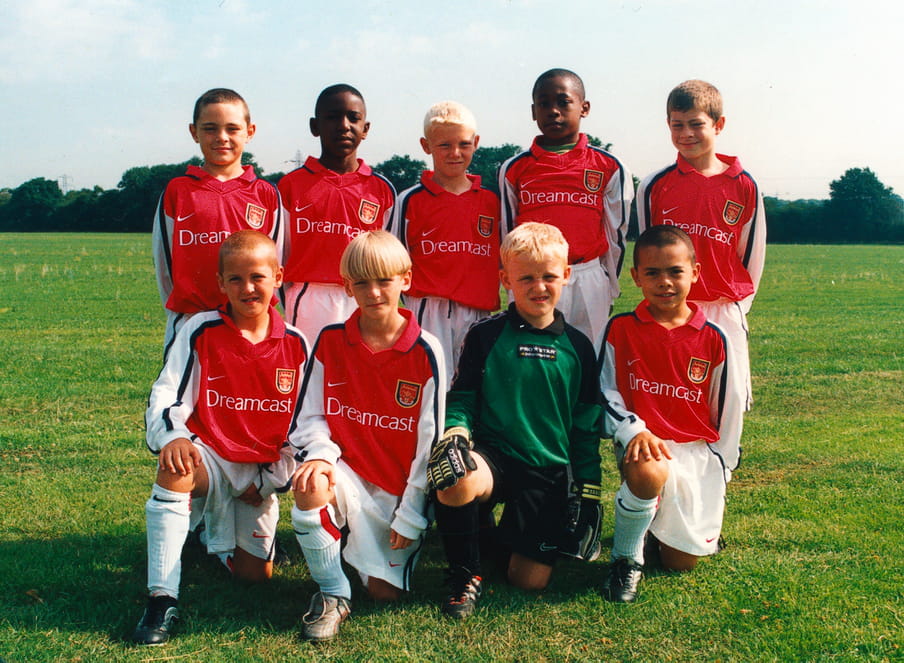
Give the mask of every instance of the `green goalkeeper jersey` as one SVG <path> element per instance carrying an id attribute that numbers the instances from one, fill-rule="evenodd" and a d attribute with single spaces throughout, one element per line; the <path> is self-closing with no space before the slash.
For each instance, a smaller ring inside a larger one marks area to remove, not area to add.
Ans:
<path id="1" fill-rule="evenodd" d="M 561 313 L 556 310 L 554 323 L 542 330 L 534 328 L 521 317 L 512 303 L 507 311 L 475 324 L 467 334 L 455 378 L 447 398 L 446 428 L 463 426 L 470 430 L 475 442 L 492 446 L 503 453 L 533 467 L 544 467 L 571 464 L 575 481 L 599 483 L 601 479 L 599 445 L 602 408 L 593 346 L 587 337 L 566 323 Z"/>

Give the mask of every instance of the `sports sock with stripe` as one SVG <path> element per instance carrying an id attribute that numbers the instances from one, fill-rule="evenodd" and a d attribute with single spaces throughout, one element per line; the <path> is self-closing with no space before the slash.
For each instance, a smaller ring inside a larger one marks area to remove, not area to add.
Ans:
<path id="1" fill-rule="evenodd" d="M 335 514 L 331 504 L 320 508 L 305 510 L 293 506 L 291 513 L 292 524 L 298 541 L 306 560 L 312 578 L 319 586 L 322 593 L 351 599 L 351 585 L 341 568 L 341 534 L 335 523 Z"/>
<path id="2" fill-rule="evenodd" d="M 655 516 L 658 498 L 653 498 L 648 500 L 639 498 L 630 491 L 626 482 L 623 482 L 615 495 L 615 527 L 611 556 L 613 560 L 624 558 L 630 559 L 641 565 L 644 563 L 644 537 Z"/>
<path id="3" fill-rule="evenodd" d="M 181 552 L 189 529 L 190 509 L 190 494 L 167 490 L 155 483 L 152 488 L 151 496 L 145 504 L 148 553 L 148 591 L 153 596 L 164 594 L 178 599 L 181 570 Z"/>

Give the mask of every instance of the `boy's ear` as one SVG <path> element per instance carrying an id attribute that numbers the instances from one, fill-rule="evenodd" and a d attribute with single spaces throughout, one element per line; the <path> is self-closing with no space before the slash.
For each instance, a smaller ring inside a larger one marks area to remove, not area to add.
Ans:
<path id="1" fill-rule="evenodd" d="M 405 274 L 402 275 L 402 286 L 401 288 L 402 292 L 406 292 L 410 289 L 412 282 L 412 270 L 408 270 Z"/>
<path id="2" fill-rule="evenodd" d="M 354 298 L 354 293 L 351 286 L 349 279 L 343 277 L 343 287 L 345 292 L 347 296 Z"/>
<path id="3" fill-rule="evenodd" d="M 695 262 L 693 266 L 691 281 L 691 283 L 697 283 L 701 272 L 701 265 L 699 262 Z"/>
<path id="4" fill-rule="evenodd" d="M 428 141 L 425 137 L 421 137 L 420 140 L 420 144 L 425 154 L 430 155 L 431 153 Z"/>
<path id="5" fill-rule="evenodd" d="M 248 123 L 247 129 L 248 141 L 249 139 L 250 141 L 255 134 L 256 130 L 256 125 L 252 123 Z"/>
<path id="6" fill-rule="evenodd" d="M 534 122 L 535 121 L 537 120 L 535 104 L 533 102 L 531 105 L 531 118 Z"/>
<path id="7" fill-rule="evenodd" d="M 218 272 L 217 275 L 217 281 L 219 289 L 222 294 L 226 294 L 225 282 L 224 282 L 222 274 Z"/>
<path id="8" fill-rule="evenodd" d="M 320 134 L 316 116 L 309 119 L 309 126 L 311 134 L 315 137 L 319 137 Z"/>
<path id="9" fill-rule="evenodd" d="M 714 124 L 714 129 L 716 134 L 719 134 L 724 128 L 726 121 L 724 114 Z"/>
<path id="10" fill-rule="evenodd" d="M 365 121 L 363 131 L 361 135 L 361 140 L 364 140 L 367 136 L 371 125 L 369 121 Z"/>
<path id="11" fill-rule="evenodd" d="M 590 110 L 590 101 L 584 100 L 581 105 L 581 117 L 588 117 Z"/>
<path id="12" fill-rule="evenodd" d="M 194 123 L 190 123 L 189 126 L 189 130 L 194 142 L 199 143 L 199 142 L 196 125 Z"/>
<path id="13" fill-rule="evenodd" d="M 282 266 L 278 266 L 278 267 L 274 275 L 275 283 L 275 287 L 278 288 L 282 286 L 283 280 L 284 271 Z"/>
<path id="14" fill-rule="evenodd" d="M 475 150 L 478 148 L 480 136 L 479 135 L 475 133 L 473 137 L 473 146 Z"/>
<path id="15" fill-rule="evenodd" d="M 630 273 L 635 285 L 640 288 L 640 284 L 638 278 L 638 273 L 636 269 L 637 268 L 631 267 L 630 269 Z"/>
<path id="16" fill-rule="evenodd" d="M 499 270 L 499 277 L 501 285 L 507 290 L 511 290 L 510 283 L 509 284 L 508 274 L 504 268 Z"/>

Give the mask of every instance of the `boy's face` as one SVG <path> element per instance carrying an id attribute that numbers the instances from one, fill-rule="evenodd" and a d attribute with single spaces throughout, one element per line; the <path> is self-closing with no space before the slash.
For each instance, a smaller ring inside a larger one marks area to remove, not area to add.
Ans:
<path id="1" fill-rule="evenodd" d="M 692 285 L 697 282 L 701 265 L 692 261 L 690 249 L 681 242 L 662 247 L 649 246 L 641 249 L 638 253 L 637 265 L 630 270 L 635 283 L 641 290 L 655 320 L 670 320 L 687 312 L 686 300 Z"/>
<path id="2" fill-rule="evenodd" d="M 310 119 L 310 129 L 312 134 L 320 139 L 322 152 L 330 157 L 343 158 L 355 154 L 362 140 L 366 138 L 370 125 L 366 120 L 366 109 L 363 99 L 350 92 L 340 92 L 324 98 L 316 110 L 316 116 Z"/>
<path id="3" fill-rule="evenodd" d="M 469 167 L 478 144 L 479 138 L 473 130 L 460 125 L 450 124 L 435 124 L 430 127 L 426 137 L 419 139 L 425 153 L 433 156 L 433 168 L 436 173 L 445 178 L 454 178 L 463 176 Z"/>
<path id="4" fill-rule="evenodd" d="M 282 283 L 282 269 L 274 265 L 276 259 L 272 249 L 264 245 L 251 250 L 234 253 L 225 257 L 222 272 L 218 274 L 219 289 L 228 297 L 231 316 L 238 325 L 242 320 L 259 320 L 269 316 L 269 307 L 275 291 Z"/>
<path id="5" fill-rule="evenodd" d="M 567 77 L 552 77 L 542 81 L 533 98 L 532 115 L 545 139 L 544 144 L 551 145 L 563 145 L 576 143 L 580 132 L 581 119 L 589 115 L 590 103 L 585 100 L 572 79 Z"/>
<path id="6" fill-rule="evenodd" d="M 412 273 L 410 269 L 405 274 L 377 279 L 368 279 L 344 280 L 345 293 L 354 298 L 362 313 L 362 317 L 371 320 L 381 320 L 397 312 L 401 293 L 407 291 L 411 284 Z"/>
<path id="7" fill-rule="evenodd" d="M 192 137 L 200 146 L 205 164 L 220 167 L 226 167 L 239 163 L 246 144 L 254 135 L 256 128 L 254 124 L 248 124 L 245 119 L 246 110 L 243 104 L 236 102 L 210 104 L 203 106 L 196 123 L 189 126 Z"/>
<path id="8" fill-rule="evenodd" d="M 564 260 L 547 251 L 542 260 L 537 260 L 525 253 L 515 255 L 508 258 L 500 272 L 500 279 L 504 287 L 512 293 L 516 308 L 520 315 L 535 328 L 543 329 L 553 322 L 555 308 L 561 296 L 563 287 L 567 284 L 572 270 Z"/>
<path id="9" fill-rule="evenodd" d="M 725 122 L 725 117 L 721 116 L 718 121 L 714 121 L 707 113 L 701 110 L 692 109 L 687 111 L 670 110 L 668 120 L 672 143 L 681 155 L 687 160 L 693 163 L 697 159 L 710 157 L 715 154 L 715 138 L 723 129 Z"/>

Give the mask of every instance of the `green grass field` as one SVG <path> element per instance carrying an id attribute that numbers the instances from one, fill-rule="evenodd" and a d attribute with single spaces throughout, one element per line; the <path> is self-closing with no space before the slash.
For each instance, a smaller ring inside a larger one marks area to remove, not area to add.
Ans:
<path id="1" fill-rule="evenodd" d="M 512 589 L 492 575 L 478 615 L 464 624 L 445 622 L 439 613 L 443 559 L 434 531 L 415 575 L 416 589 L 402 604 L 386 608 L 356 594 L 353 615 L 336 643 L 315 647 L 297 639 L 297 624 L 313 588 L 285 517 L 279 534 L 296 561 L 263 587 L 234 583 L 207 560 L 188 554 L 183 573 L 181 633 L 164 648 L 136 648 L 126 642 L 143 608 L 145 576 L 144 504 L 153 478 L 154 461 L 143 441 L 143 412 L 148 391 L 159 367 L 163 324 L 146 235 L 0 235 L 0 464 L 0 661 L 291 661 L 300 660 L 663 661 L 879 661 L 904 660 L 904 513 L 900 483 L 904 473 L 904 314 L 899 293 L 904 277 L 904 246 L 771 246 L 766 274 L 750 320 L 756 403 L 746 422 L 743 463 L 731 485 L 724 533 L 729 547 L 687 575 L 651 574 L 636 605 L 608 605 L 598 593 L 607 564 L 561 563 L 548 590 L 534 596 Z M 604 488 L 612 494 L 618 484 L 613 464 L 606 452 Z M 625 278 L 620 311 L 637 303 L 637 291 Z M 611 544 L 612 510 L 606 503 L 603 544 Z"/>

